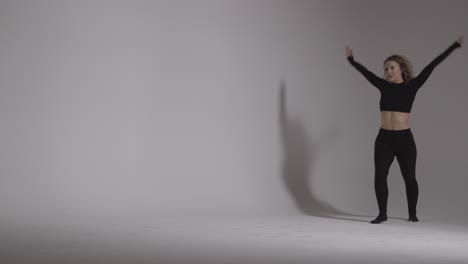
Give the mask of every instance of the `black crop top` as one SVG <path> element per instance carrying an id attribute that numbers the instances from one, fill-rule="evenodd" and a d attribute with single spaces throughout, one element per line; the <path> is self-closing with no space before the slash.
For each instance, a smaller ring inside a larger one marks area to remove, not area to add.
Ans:
<path id="1" fill-rule="evenodd" d="M 368 70 L 362 65 L 354 60 L 353 56 L 349 56 L 347 59 L 358 71 L 362 73 L 367 80 L 380 91 L 381 95 L 380 104 L 380 111 L 393 111 L 410 113 L 417 92 L 428 78 L 436 66 L 440 63 L 455 49 L 461 47 L 459 43 L 455 42 L 441 54 L 438 56 L 423 69 L 419 74 L 419 75 L 409 81 L 398 84 L 389 82 L 384 79 L 377 76 Z"/>

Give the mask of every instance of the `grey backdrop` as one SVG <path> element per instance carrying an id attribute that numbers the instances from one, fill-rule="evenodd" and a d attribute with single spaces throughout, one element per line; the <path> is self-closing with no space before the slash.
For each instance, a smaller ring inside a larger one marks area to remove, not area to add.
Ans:
<path id="1" fill-rule="evenodd" d="M 0 215 L 3 225 L 9 222 L 76 218 L 91 221 L 116 217 L 141 217 L 167 214 L 184 215 L 249 214 L 273 215 L 306 213 L 320 215 L 340 214 L 373 216 L 377 211 L 373 187 L 373 143 L 379 127 L 378 92 L 346 61 L 344 48 L 348 43 L 354 50 L 355 58 L 377 74 L 382 74 L 382 60 L 393 53 L 403 53 L 412 60 L 417 72 L 467 31 L 466 1 L 458 1 L 191 1 L 2 1 L 0 7 Z M 428 219 L 468 219 L 468 214 L 460 210 L 468 199 L 466 170 L 467 124 L 466 47 L 457 50 L 438 67 L 417 96 L 411 117 L 411 124 L 418 148 L 417 176 L 420 186 L 419 216 Z M 389 211 L 390 215 L 406 217 L 406 200 L 402 178 L 396 161 L 389 175 Z"/>

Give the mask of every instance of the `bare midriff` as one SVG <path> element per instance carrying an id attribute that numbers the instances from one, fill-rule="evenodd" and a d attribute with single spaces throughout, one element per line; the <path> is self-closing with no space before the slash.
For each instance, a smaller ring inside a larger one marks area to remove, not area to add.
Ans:
<path id="1" fill-rule="evenodd" d="M 388 130 L 402 130 L 410 128 L 409 125 L 409 119 L 410 113 L 401 112 L 389 111 L 382 111 L 381 114 L 381 128 Z"/>

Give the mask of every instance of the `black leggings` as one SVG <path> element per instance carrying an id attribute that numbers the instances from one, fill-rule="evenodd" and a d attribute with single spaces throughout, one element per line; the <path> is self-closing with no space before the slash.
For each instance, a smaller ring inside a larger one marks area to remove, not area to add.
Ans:
<path id="1" fill-rule="evenodd" d="M 375 141 L 374 157 L 375 171 L 375 176 L 374 185 L 380 214 L 387 214 L 387 208 L 388 193 L 387 178 L 389 169 L 396 155 L 405 184 L 408 206 L 408 211 L 410 216 L 416 216 L 416 208 L 419 191 L 415 173 L 416 165 L 416 159 L 417 153 L 416 146 L 413 135 L 410 129 L 398 130 L 388 130 L 380 128 L 379 132 Z"/>

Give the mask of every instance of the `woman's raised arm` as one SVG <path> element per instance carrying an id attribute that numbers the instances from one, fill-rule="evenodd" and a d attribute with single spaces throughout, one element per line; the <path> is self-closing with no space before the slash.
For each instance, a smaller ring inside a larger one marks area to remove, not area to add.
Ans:
<path id="1" fill-rule="evenodd" d="M 381 88 L 387 84 L 386 80 L 383 79 L 377 76 L 361 64 L 355 61 L 354 58 L 353 54 L 353 50 L 346 46 L 346 55 L 347 59 L 351 65 L 355 67 L 371 84 L 380 90 Z"/>
<path id="2" fill-rule="evenodd" d="M 464 41 L 464 36 L 460 36 L 457 40 L 442 53 L 439 55 L 428 64 L 412 81 L 417 89 L 419 89 L 424 84 L 431 74 L 437 65 L 438 65 L 450 55 L 455 49 L 460 48 Z"/>

